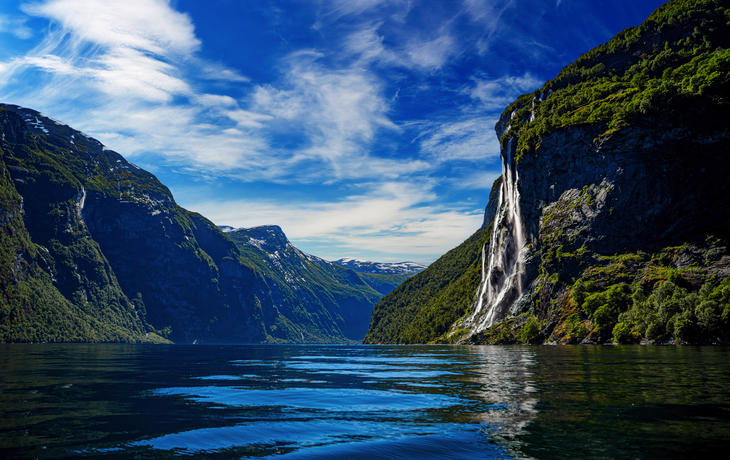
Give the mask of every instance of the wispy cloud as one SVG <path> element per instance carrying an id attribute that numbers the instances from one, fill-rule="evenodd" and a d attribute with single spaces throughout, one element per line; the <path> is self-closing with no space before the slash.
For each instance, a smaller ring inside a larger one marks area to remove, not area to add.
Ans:
<path id="1" fill-rule="evenodd" d="M 336 69 L 329 68 L 319 62 L 320 55 L 312 51 L 295 53 L 286 60 L 284 79 L 276 86 L 268 85 L 256 87 L 251 98 L 253 110 L 273 116 L 272 123 L 277 125 L 282 135 L 304 135 L 304 140 L 292 160 L 314 160 L 325 163 L 332 179 L 353 178 L 373 178 L 383 174 L 391 178 L 401 174 L 407 174 L 428 167 L 422 162 L 402 162 L 370 156 L 369 150 L 378 132 L 382 130 L 397 132 L 400 128 L 388 118 L 390 100 L 385 97 L 379 80 L 358 66 Z M 314 173 L 321 181 L 322 171 L 319 167 Z M 307 172 L 299 169 L 300 175 Z"/>
<path id="2" fill-rule="evenodd" d="M 193 204 L 190 208 L 204 211 L 217 224 L 248 227 L 275 223 L 283 228 L 291 240 L 302 247 L 327 239 L 330 253 L 321 248 L 316 255 L 334 258 L 347 251 L 375 251 L 385 256 L 389 253 L 406 254 L 416 257 L 428 256 L 435 257 L 458 245 L 480 225 L 483 216 L 481 210 L 467 207 L 429 205 L 435 197 L 430 185 L 398 182 L 372 184 L 360 194 L 353 194 L 336 201 L 327 203 L 299 202 L 274 205 L 261 200 L 239 200 L 227 202 L 201 202 Z"/>
<path id="3" fill-rule="evenodd" d="M 167 0 L 106 0 L 102 2 L 94 0 L 50 0 L 43 3 L 33 3 L 22 6 L 23 11 L 31 15 L 49 18 L 55 21 L 77 39 L 111 48 L 129 48 L 166 56 L 173 54 L 188 55 L 200 48 L 200 41 L 195 36 L 193 24 L 188 15 L 173 10 Z"/>
<path id="4" fill-rule="evenodd" d="M 484 110 L 498 110 L 500 112 L 520 95 L 536 89 L 544 82 L 528 73 L 521 76 L 512 76 L 508 75 L 500 77 L 496 79 L 474 78 L 474 86 L 466 90 L 473 100 L 479 101 Z"/>
<path id="5" fill-rule="evenodd" d="M 4 32 L 9 33 L 23 40 L 31 38 L 33 35 L 32 29 L 26 25 L 26 18 L 21 18 L 13 17 L 5 15 L 0 15 L 0 32 Z"/>
<path id="6" fill-rule="evenodd" d="M 458 50 L 456 41 L 447 32 L 429 41 L 415 41 L 410 43 L 406 46 L 405 53 L 411 64 L 419 68 L 429 70 L 436 70 L 445 65 L 449 57 L 457 53 Z"/>
<path id="7" fill-rule="evenodd" d="M 464 0 L 464 11 L 474 22 L 481 25 L 482 30 L 476 44 L 478 50 L 482 53 L 487 52 L 492 42 L 502 30 L 510 30 L 510 27 L 503 23 L 503 15 L 507 10 L 515 8 L 517 5 L 515 0 Z"/>
<path id="8" fill-rule="evenodd" d="M 491 158 L 497 158 L 499 154 L 499 143 L 493 131 L 496 119 L 488 117 L 473 117 L 451 122 L 446 122 L 433 125 L 422 132 L 421 150 L 441 162 L 460 160 L 484 163 Z"/>

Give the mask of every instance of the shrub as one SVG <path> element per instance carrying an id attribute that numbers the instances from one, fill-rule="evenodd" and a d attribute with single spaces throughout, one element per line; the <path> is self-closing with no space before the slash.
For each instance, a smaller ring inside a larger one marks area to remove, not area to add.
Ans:
<path id="1" fill-rule="evenodd" d="M 622 322 L 617 323 L 613 329 L 613 335 L 612 340 L 617 343 L 625 344 L 631 342 L 632 338 L 630 327 L 626 324 Z"/>
<path id="2" fill-rule="evenodd" d="M 608 305 L 603 305 L 596 310 L 592 317 L 595 327 L 595 329 L 601 332 L 607 332 L 611 330 L 615 324 L 617 316 L 617 312 Z"/>
<path id="3" fill-rule="evenodd" d="M 720 327 L 721 323 L 721 313 L 719 305 L 713 301 L 704 301 L 696 307 L 695 313 L 697 318 L 697 325 L 700 331 L 703 336 L 710 336 L 716 334 Z"/>
<path id="4" fill-rule="evenodd" d="M 692 317 L 683 315 L 676 320 L 674 326 L 674 335 L 676 340 L 684 342 L 692 342 L 697 340 L 697 327 L 696 323 Z"/>
<path id="5" fill-rule="evenodd" d="M 519 340 L 523 343 L 532 343 L 536 341 L 540 334 L 540 326 L 537 320 L 534 316 L 530 316 L 527 320 L 522 330 L 519 335 Z"/>
<path id="6" fill-rule="evenodd" d="M 665 325 L 659 322 L 654 321 L 648 326 L 646 330 L 646 338 L 650 340 L 655 340 L 659 339 L 663 337 L 665 333 Z"/>

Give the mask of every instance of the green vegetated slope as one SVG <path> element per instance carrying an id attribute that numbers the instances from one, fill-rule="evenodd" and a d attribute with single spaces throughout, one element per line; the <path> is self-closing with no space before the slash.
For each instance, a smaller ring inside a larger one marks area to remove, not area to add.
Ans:
<path id="1" fill-rule="evenodd" d="M 481 255 L 482 247 L 489 237 L 491 230 L 482 228 L 463 243 L 440 258 L 422 272 L 404 282 L 384 298 L 375 306 L 369 328 L 363 343 L 426 343 L 435 341 L 448 331 L 451 325 L 466 313 L 472 301 L 481 277 Z"/>
<path id="2" fill-rule="evenodd" d="M 724 124 L 726 120 L 711 118 L 724 112 L 730 96 L 730 6 L 726 0 L 673 0 L 657 9 L 642 25 L 624 30 L 608 42 L 590 51 L 562 70 L 558 76 L 533 93 L 523 95 L 504 111 L 510 115 L 511 131 L 502 136 L 503 143 L 511 137 L 517 137 L 517 161 L 537 147 L 542 137 L 554 130 L 584 124 L 596 124 L 602 128 L 602 139 L 651 115 L 659 122 L 670 123 L 690 112 L 705 118 L 707 123 Z M 531 121 L 532 112 L 536 118 Z"/>
<path id="3" fill-rule="evenodd" d="M 0 209 L 0 235 L 3 243 L 0 255 L 0 341 L 150 341 L 264 343 L 299 342 L 341 342 L 363 338 L 374 303 L 382 296 L 353 272 L 327 264 L 316 269 L 294 266 L 279 257 L 299 252 L 291 246 L 279 252 L 240 247 L 205 217 L 177 206 L 169 190 L 153 176 L 82 133 L 30 109 L 4 104 L 0 114 L 2 175 Z"/>
<path id="4" fill-rule="evenodd" d="M 730 159 L 730 5 L 725 1 L 699 0 L 675 0 L 657 9 L 642 25 L 623 31 L 607 43 L 580 57 L 539 90 L 523 96 L 507 108 L 501 120 L 512 128 L 501 137 L 504 150 L 510 139 L 517 139 L 514 153 L 521 180 L 530 175 L 524 173 L 557 150 L 583 152 L 587 157 L 582 163 L 574 158 L 564 161 L 577 176 L 594 164 L 614 165 L 633 177 L 632 181 L 598 173 L 559 197 L 545 199 L 534 244 L 535 276 L 521 316 L 511 317 L 472 338 L 475 343 L 541 342 L 586 343 L 656 341 L 699 342 L 730 340 L 730 254 L 730 208 L 728 202 Z M 548 182 L 559 184 L 565 180 L 558 171 Z"/>
<path id="5" fill-rule="evenodd" d="M 22 118 L 0 107 L 0 125 L 4 134 L 0 157 L 0 341 L 25 342 L 58 341 L 125 342 L 162 340 L 154 334 L 148 335 L 143 318 L 139 317 L 133 305 L 123 294 L 114 276 L 95 243 L 89 239 L 80 221 L 74 198 L 81 192 L 81 185 L 68 171 L 58 167 L 39 142 L 26 129 Z M 43 203 L 44 220 L 28 224 L 42 230 L 36 239 L 32 238 L 22 217 L 32 214 L 32 208 L 38 204 L 19 194 L 15 184 L 23 189 L 32 186 L 48 190 L 53 199 Z"/>
<path id="6" fill-rule="evenodd" d="M 383 296 L 388 294 L 401 284 L 406 280 L 416 275 L 417 273 L 382 274 L 376 273 L 368 273 L 358 272 L 358 276 L 371 287 Z"/>
<path id="7" fill-rule="evenodd" d="M 310 316 L 314 318 L 319 330 L 329 331 L 331 335 L 343 334 L 345 338 L 352 340 L 361 340 L 366 333 L 373 305 L 383 296 L 354 271 L 301 252 L 292 245 L 278 226 L 263 226 L 246 229 L 240 229 L 226 233 L 239 247 L 243 255 L 261 271 L 276 297 L 287 299 L 286 303 L 307 305 L 310 312 Z"/>

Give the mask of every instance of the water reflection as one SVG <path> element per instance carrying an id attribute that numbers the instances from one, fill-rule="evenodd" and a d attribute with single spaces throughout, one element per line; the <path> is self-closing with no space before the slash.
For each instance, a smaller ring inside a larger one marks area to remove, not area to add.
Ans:
<path id="1" fill-rule="evenodd" d="M 624 346 L 618 347 L 538 347 L 533 380 L 542 397 L 537 405 L 538 415 L 521 437 L 523 451 L 541 459 L 566 458 L 640 458 L 647 459 L 700 458 L 713 455 L 730 445 L 730 349 L 723 347 L 658 347 Z"/>
<path id="2" fill-rule="evenodd" d="M 224 346 L 61 345 L 0 345 L 0 458 L 60 458 L 205 456 L 212 458 L 250 458 L 254 457 L 379 459 L 404 458 L 682 458 L 691 453 L 707 454 L 730 444 L 730 362 L 727 348 L 659 347 L 463 347 Z"/>

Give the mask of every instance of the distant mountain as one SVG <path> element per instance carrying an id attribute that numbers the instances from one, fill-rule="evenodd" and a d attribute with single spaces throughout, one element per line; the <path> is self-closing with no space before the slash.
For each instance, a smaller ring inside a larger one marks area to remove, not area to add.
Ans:
<path id="1" fill-rule="evenodd" d="M 332 262 L 332 263 L 363 273 L 386 274 L 414 274 L 425 270 L 428 266 L 412 262 L 386 263 L 381 263 L 349 258 L 343 258 Z"/>
<path id="2" fill-rule="evenodd" d="M 298 250 L 289 241 L 280 227 L 271 225 L 249 228 L 240 228 L 224 227 L 226 235 L 237 244 L 242 254 L 260 270 L 276 298 L 286 299 L 290 303 L 297 303 L 307 306 L 310 311 L 315 307 L 320 310 L 322 315 L 329 315 L 329 320 L 349 339 L 361 340 L 367 331 L 373 306 L 383 296 L 355 272 Z"/>
<path id="3" fill-rule="evenodd" d="M 81 341 L 148 341 L 258 343 L 305 342 L 341 342 L 363 338 L 373 305 L 382 296 L 383 284 L 367 284 L 358 273 L 303 253 L 292 247 L 279 227 L 263 227 L 225 233 L 204 217 L 177 206 L 169 190 L 157 179 L 92 138 L 34 110 L 2 104 L 0 112 L 0 342 Z"/>

